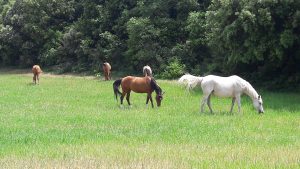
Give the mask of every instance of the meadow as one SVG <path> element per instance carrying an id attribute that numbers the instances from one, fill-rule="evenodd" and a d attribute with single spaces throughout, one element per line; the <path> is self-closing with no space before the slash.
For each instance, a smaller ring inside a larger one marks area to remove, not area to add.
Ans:
<path id="1" fill-rule="evenodd" d="M 86 76 L 69 76 L 45 74 L 41 75 L 40 85 L 32 85 L 32 74 L 12 71 L 0 71 L 0 165 L 4 168 L 300 168 L 300 93 L 284 92 L 272 92 L 256 89 L 263 96 L 265 113 L 260 115 L 254 110 L 250 97 L 242 96 L 242 113 L 237 113 L 237 106 L 232 114 L 229 113 L 231 100 L 212 97 L 212 107 L 215 113 L 210 115 L 207 106 L 204 113 L 200 113 L 201 90 L 196 90 L 188 94 L 183 87 L 178 85 L 175 81 L 157 80 L 162 89 L 166 92 L 160 108 L 145 107 L 146 94 L 131 93 L 131 99 L 132 107 L 127 106 L 126 100 L 122 109 L 113 96 L 112 81 L 104 81 L 94 77 Z"/>

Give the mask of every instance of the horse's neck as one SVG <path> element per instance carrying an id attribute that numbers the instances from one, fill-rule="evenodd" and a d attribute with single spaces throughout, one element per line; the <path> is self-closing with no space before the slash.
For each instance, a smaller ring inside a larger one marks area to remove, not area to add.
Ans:
<path id="1" fill-rule="evenodd" d="M 246 94 L 253 99 L 257 98 L 258 97 L 258 93 L 256 91 L 252 86 L 251 84 L 245 81 L 245 85 L 246 87 L 244 91 L 245 95 Z"/>
<path id="2" fill-rule="evenodd" d="M 160 94 L 162 90 L 161 89 L 156 83 L 156 87 L 154 89 L 155 92 L 158 96 Z"/>
<path id="3" fill-rule="evenodd" d="M 152 89 L 157 93 L 155 94 L 159 94 L 161 91 L 161 89 L 153 78 L 152 77 L 150 82 Z"/>

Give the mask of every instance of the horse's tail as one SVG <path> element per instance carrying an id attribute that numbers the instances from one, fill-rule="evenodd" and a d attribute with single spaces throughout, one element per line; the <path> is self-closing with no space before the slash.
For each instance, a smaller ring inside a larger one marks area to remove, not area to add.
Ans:
<path id="1" fill-rule="evenodd" d="M 117 79 L 119 80 L 114 81 L 113 85 L 113 89 L 116 99 L 116 101 L 117 99 L 118 101 L 117 96 L 122 94 L 119 90 L 119 86 L 121 85 L 122 79 Z"/>
<path id="2" fill-rule="evenodd" d="M 152 77 L 152 71 L 150 67 L 150 66 L 147 65 L 143 67 L 143 72 L 144 76 L 148 76 Z"/>
<path id="3" fill-rule="evenodd" d="M 151 76 L 150 70 L 146 68 L 145 70 L 144 68 L 144 72 L 143 72 L 145 76 Z"/>

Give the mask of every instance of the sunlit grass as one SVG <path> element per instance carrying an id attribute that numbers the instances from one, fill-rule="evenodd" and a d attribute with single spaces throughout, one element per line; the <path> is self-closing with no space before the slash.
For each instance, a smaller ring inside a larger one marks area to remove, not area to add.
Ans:
<path id="1" fill-rule="evenodd" d="M 231 100 L 212 97 L 212 106 L 215 113 L 210 115 L 207 106 L 205 113 L 200 113 L 200 102 L 202 94 L 200 90 L 188 93 L 173 81 L 157 81 L 166 93 L 161 107 L 152 109 L 150 105 L 145 107 L 146 95 L 133 93 L 131 95 L 132 107 L 128 107 L 126 101 L 122 109 L 113 96 L 112 85 L 113 81 L 106 82 L 88 77 L 60 77 L 45 75 L 41 77 L 40 85 L 31 85 L 31 76 L 27 74 L 0 73 L 0 165 L 10 168 L 21 168 L 26 165 L 30 168 L 48 167 L 93 168 L 248 168 L 298 168 L 300 163 L 300 94 L 278 93 L 257 90 L 262 94 L 264 101 L 265 114 L 260 115 L 254 110 L 250 98 L 244 96 L 242 100 L 242 113 L 237 113 L 237 108 L 233 109 L 235 113 L 229 114 Z"/>

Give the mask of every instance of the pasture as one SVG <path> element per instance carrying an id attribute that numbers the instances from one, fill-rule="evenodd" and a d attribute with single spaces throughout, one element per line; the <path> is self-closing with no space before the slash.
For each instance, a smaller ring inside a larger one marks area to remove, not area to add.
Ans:
<path id="1" fill-rule="evenodd" d="M 228 113 L 230 108 L 231 99 L 223 99 L 212 97 L 212 104 L 215 114 L 210 114 L 207 105 L 204 113 L 200 113 L 200 101 L 202 97 L 202 92 L 198 90 L 189 94 L 174 81 L 156 80 L 165 93 L 161 108 L 145 107 L 146 94 L 131 93 L 132 108 L 128 107 L 125 100 L 123 110 L 114 98 L 112 86 L 113 81 L 105 81 L 90 77 L 68 76 L 54 76 L 47 74 L 41 74 L 40 85 L 32 85 L 32 75 L 24 73 L 0 71 L 0 166 L 7 168 L 162 168 L 299 168 L 300 162 L 300 93 L 279 93 L 257 90 L 263 96 L 265 113 L 261 116 L 254 110 L 250 97 L 242 96 L 242 114 L 237 113 L 236 105 L 232 114 Z"/>

